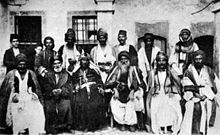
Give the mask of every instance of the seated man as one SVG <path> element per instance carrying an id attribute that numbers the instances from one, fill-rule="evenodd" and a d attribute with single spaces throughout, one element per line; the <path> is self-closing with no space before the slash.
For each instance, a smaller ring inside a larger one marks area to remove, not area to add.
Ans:
<path id="1" fill-rule="evenodd" d="M 182 116 L 180 102 L 181 97 L 180 96 L 180 80 L 177 76 L 175 77 L 169 69 L 168 62 L 168 57 L 165 53 L 161 51 L 157 53 L 156 58 L 156 69 L 151 71 L 148 78 L 148 94 L 146 100 L 147 122 L 149 132 L 151 129 L 154 133 L 159 134 L 159 133 L 164 134 L 170 133 L 177 134 L 180 128 L 180 125 L 182 121 Z"/>
<path id="2" fill-rule="evenodd" d="M 128 126 L 130 131 L 135 131 L 135 129 L 134 125 L 137 124 L 137 120 L 136 109 L 138 109 L 138 111 L 144 111 L 143 98 L 143 91 L 146 87 L 142 77 L 141 74 L 140 70 L 138 69 L 134 66 L 130 66 L 130 59 L 129 54 L 127 51 L 123 51 L 119 53 L 118 58 L 119 61 L 118 64 L 113 70 L 108 77 L 105 86 L 105 88 L 110 88 L 114 90 L 114 94 L 110 102 L 111 110 L 115 121 L 119 124 L 122 131 L 125 130 L 125 125 L 127 125 Z"/>
<path id="3" fill-rule="evenodd" d="M 189 66 L 184 75 L 183 82 L 184 93 L 183 97 L 186 101 L 185 107 L 186 109 L 180 133 L 181 135 L 202 134 L 207 134 L 209 128 L 208 128 L 212 111 L 212 105 L 216 105 L 212 103 L 214 103 L 217 91 L 218 91 L 217 88 L 219 88 L 219 80 L 217 76 L 211 68 L 205 65 L 204 64 L 205 54 L 202 50 L 198 50 L 193 53 L 193 64 L 189 65 Z"/>
<path id="4" fill-rule="evenodd" d="M 101 78 L 101 77 L 94 69 L 90 68 L 90 59 L 88 55 L 89 54 L 83 54 L 79 56 L 80 67 L 73 75 L 73 88 L 72 103 L 73 119 L 73 123 L 74 129 L 85 131 L 94 131 L 101 128 L 105 119 L 104 118 L 104 97 L 102 94 L 104 90 L 102 89 L 103 85 Z"/>
<path id="5" fill-rule="evenodd" d="M 13 134 L 17 134 L 25 129 L 28 129 L 29 133 L 30 134 L 34 134 L 45 133 L 44 128 L 45 118 L 42 103 L 41 105 L 42 98 L 39 84 L 38 84 L 36 76 L 33 71 L 27 69 L 26 63 L 27 61 L 27 57 L 23 54 L 21 53 L 16 56 L 17 64 L 17 69 L 15 69 L 9 72 L 6 76 L 2 84 L 0 91 L 0 126 L 8 127 L 12 126 L 13 132 Z"/>
<path id="6" fill-rule="evenodd" d="M 72 118 L 70 100 L 70 89 L 71 89 L 68 83 L 66 82 L 70 81 L 70 76 L 67 71 L 62 68 L 62 57 L 56 56 L 55 56 L 51 58 L 51 61 L 53 69 L 48 71 L 45 75 L 43 79 L 43 87 L 44 91 L 42 92 L 45 100 L 45 106 L 46 126 L 46 132 L 49 133 L 55 134 L 65 132 L 70 132 L 70 130 L 72 122 Z"/>

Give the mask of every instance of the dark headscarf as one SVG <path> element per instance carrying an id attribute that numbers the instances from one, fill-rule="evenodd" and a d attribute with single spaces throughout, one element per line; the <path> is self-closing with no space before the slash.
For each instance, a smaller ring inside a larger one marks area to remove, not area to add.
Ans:
<path id="1" fill-rule="evenodd" d="M 122 57 L 123 56 L 130 60 L 130 57 L 128 52 L 126 51 L 121 51 L 118 55 L 118 60 L 120 61 Z"/>
<path id="2" fill-rule="evenodd" d="M 25 54 L 21 53 L 17 55 L 16 58 L 17 63 L 22 62 L 20 61 L 24 61 L 27 62 L 27 58 Z"/>

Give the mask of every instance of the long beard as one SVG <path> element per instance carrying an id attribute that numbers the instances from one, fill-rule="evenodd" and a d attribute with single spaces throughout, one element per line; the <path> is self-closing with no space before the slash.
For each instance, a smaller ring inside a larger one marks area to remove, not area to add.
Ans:
<path id="1" fill-rule="evenodd" d="M 121 63 L 120 61 L 119 65 L 122 73 L 127 73 L 128 72 L 129 64 L 130 63 Z"/>
<path id="2" fill-rule="evenodd" d="M 62 66 L 54 68 L 54 72 L 58 73 L 62 71 Z"/>

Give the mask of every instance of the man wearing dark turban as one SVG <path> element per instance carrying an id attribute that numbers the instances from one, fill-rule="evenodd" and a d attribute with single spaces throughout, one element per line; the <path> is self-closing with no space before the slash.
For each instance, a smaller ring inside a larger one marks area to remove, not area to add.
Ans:
<path id="1" fill-rule="evenodd" d="M 198 51 L 193 52 L 192 56 L 193 58 L 193 62 L 184 73 L 183 82 L 182 80 L 184 94 L 183 97 L 186 101 L 185 106 L 186 112 L 185 112 L 180 133 L 180 135 L 193 134 L 207 134 L 212 117 L 213 105 L 215 106 L 216 99 L 216 95 L 220 85 L 219 79 L 214 71 L 209 67 L 205 65 L 204 66 L 205 58 L 205 53 L 200 50 L 196 50 Z"/>
<path id="2" fill-rule="evenodd" d="M 101 28 L 98 30 L 97 37 L 97 38 L 99 42 L 98 46 L 93 47 L 90 54 L 92 59 L 94 62 L 99 68 L 99 69 L 101 72 L 102 81 L 105 82 L 108 72 L 112 69 L 113 65 L 116 60 L 116 52 L 114 48 L 107 42 L 108 38 L 108 35 L 105 29 Z"/>
<path id="3" fill-rule="evenodd" d="M 35 74 L 33 71 L 27 69 L 27 59 L 26 55 L 25 55 L 21 53 L 16 56 L 16 69 L 10 71 L 6 76 L 1 86 L 0 91 L 0 126 L 5 128 L 12 127 L 13 133 L 14 134 L 18 134 L 28 128 L 29 134 L 34 134 L 45 133 L 44 129 L 45 119 L 43 108 L 43 102 L 42 95 L 40 89 L 40 87 Z"/>
<path id="4" fill-rule="evenodd" d="M 110 102 L 111 109 L 113 116 L 114 120 L 119 124 L 119 128 L 123 131 L 125 130 L 125 126 L 129 126 L 128 127 L 129 130 L 134 132 L 136 130 L 135 129 L 134 125 L 137 124 L 137 116 L 136 111 L 140 112 L 144 111 L 143 92 L 144 91 L 146 87 L 142 77 L 141 72 L 136 66 L 131 66 L 130 63 L 130 56 L 128 52 L 124 51 L 123 51 L 119 53 L 118 58 L 118 64 L 112 71 L 108 77 L 106 82 L 105 84 L 105 88 L 109 88 L 113 90 L 114 94 Z"/>
<path id="5" fill-rule="evenodd" d="M 154 45 L 154 35 L 151 33 L 145 33 L 143 37 L 142 38 L 144 43 L 144 47 L 143 45 L 138 52 L 138 65 L 142 72 L 144 79 L 145 83 L 147 83 L 146 80 L 147 77 L 149 72 L 153 69 L 155 68 L 155 59 L 157 54 L 161 49 L 158 47 Z"/>
<path id="6" fill-rule="evenodd" d="M 75 41 L 76 43 L 75 31 L 71 28 L 69 28 L 65 34 L 65 42 L 67 42 L 66 44 L 61 46 L 58 51 L 58 55 L 62 57 L 63 61 L 63 68 L 65 69 L 71 74 L 76 71 L 76 65 L 78 62 L 79 57 L 83 52 L 84 54 L 84 50 L 78 46 L 76 46 Z"/>

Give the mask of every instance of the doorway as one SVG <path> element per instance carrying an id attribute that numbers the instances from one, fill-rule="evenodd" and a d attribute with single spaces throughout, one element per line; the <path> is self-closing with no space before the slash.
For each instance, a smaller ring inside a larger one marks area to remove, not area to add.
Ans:
<path id="1" fill-rule="evenodd" d="M 205 64 L 211 67 L 212 69 L 213 67 L 213 57 L 214 47 L 213 49 L 214 45 L 214 36 L 210 35 L 203 35 L 205 36 L 201 36 L 194 39 L 194 42 L 197 43 L 197 44 L 199 48 L 200 49 L 204 51 L 206 55 L 206 60 Z"/>

